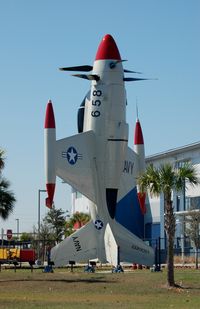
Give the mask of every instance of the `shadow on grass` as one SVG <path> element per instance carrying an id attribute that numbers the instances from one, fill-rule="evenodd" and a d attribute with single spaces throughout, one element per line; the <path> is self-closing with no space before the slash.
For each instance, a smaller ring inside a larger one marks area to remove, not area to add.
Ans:
<path id="1" fill-rule="evenodd" d="M 186 286 L 181 286 L 180 290 L 181 289 L 186 290 L 200 290 L 200 287 L 196 287 Z"/>
<path id="2" fill-rule="evenodd" d="M 176 284 L 173 286 L 169 286 L 168 284 L 164 284 L 163 286 L 162 284 L 162 288 L 169 290 L 176 291 L 192 290 L 198 290 L 196 291 L 200 290 L 200 287 L 188 286 L 187 286 Z"/>
<path id="3" fill-rule="evenodd" d="M 13 282 L 57 282 L 74 283 L 111 283 L 115 283 L 118 281 L 114 280 L 105 280 L 104 277 L 99 277 L 97 278 L 93 278 L 83 279 L 79 278 L 73 279 L 65 278 L 67 279 L 42 278 L 31 278 L 7 279 L 0 279 L 0 283 Z"/>

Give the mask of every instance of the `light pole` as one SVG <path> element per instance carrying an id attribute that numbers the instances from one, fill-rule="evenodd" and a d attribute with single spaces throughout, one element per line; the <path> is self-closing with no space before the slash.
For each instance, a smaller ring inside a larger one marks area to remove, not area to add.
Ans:
<path id="1" fill-rule="evenodd" d="M 40 234 L 40 193 L 44 192 L 48 192 L 45 190 L 39 189 L 38 192 L 38 234 Z"/>
<path id="2" fill-rule="evenodd" d="M 15 219 L 17 222 L 17 240 L 19 240 L 19 218 Z"/>
<path id="3" fill-rule="evenodd" d="M 40 250 L 40 194 L 43 192 L 47 192 L 47 190 L 41 189 L 39 189 L 38 192 L 38 258 L 39 260 Z"/>

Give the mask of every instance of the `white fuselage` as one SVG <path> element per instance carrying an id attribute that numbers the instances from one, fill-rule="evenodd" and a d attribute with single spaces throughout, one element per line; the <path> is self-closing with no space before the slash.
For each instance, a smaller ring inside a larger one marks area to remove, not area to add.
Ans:
<path id="1" fill-rule="evenodd" d="M 117 64 L 115 68 L 111 69 L 110 64 L 113 60 L 97 60 L 94 62 L 93 73 L 101 77 L 99 82 L 93 81 L 91 87 L 90 100 L 86 100 L 84 122 L 84 131 L 93 130 L 96 138 L 96 172 L 97 180 L 96 178 L 98 188 L 96 189 L 97 199 L 98 216 L 102 217 L 103 213 L 108 209 L 105 206 L 105 192 L 106 188 L 119 189 L 120 179 L 123 169 L 124 162 L 126 154 L 128 139 L 128 125 L 126 122 L 126 93 L 123 78 L 123 68 L 121 62 Z"/>
<path id="2" fill-rule="evenodd" d="M 86 99 L 85 107 L 84 126 L 83 132 L 91 130 L 94 132 L 96 140 L 96 158 L 94 158 L 94 172 L 95 193 L 97 204 L 90 202 L 90 211 L 92 219 L 94 222 L 99 219 L 103 221 L 104 226 L 98 234 L 99 238 L 98 243 L 98 257 L 103 261 L 105 258 L 105 250 L 101 246 L 105 244 L 103 240 L 106 224 L 112 220 L 109 214 L 106 198 L 106 189 L 119 189 L 121 176 L 124 166 L 124 161 L 126 156 L 128 140 L 128 125 L 126 122 L 126 93 L 123 78 L 123 68 L 121 62 L 117 64 L 115 68 L 111 69 L 110 64 L 113 60 L 95 60 L 93 68 L 93 73 L 101 77 L 97 85 L 97 81 L 92 81 L 90 96 L 89 100 Z"/>

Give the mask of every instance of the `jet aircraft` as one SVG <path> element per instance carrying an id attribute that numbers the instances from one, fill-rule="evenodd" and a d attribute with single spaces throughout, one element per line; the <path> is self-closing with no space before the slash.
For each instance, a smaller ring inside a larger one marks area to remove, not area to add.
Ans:
<path id="1" fill-rule="evenodd" d="M 126 121 L 126 109 L 127 103 L 125 85 L 126 81 L 146 80 L 142 78 L 125 77 L 123 73 L 140 73 L 134 71 L 130 71 L 123 68 L 123 63 L 117 46 L 112 36 L 107 33 L 103 38 L 98 48 L 93 66 L 87 65 L 63 68 L 60 70 L 67 71 L 79 71 L 74 76 L 91 81 L 91 87 L 80 107 L 78 114 L 78 134 L 56 141 L 56 130 L 53 106 L 50 100 L 47 105 L 45 120 L 45 161 L 46 185 L 48 196 L 46 200 L 47 207 L 51 208 L 53 201 L 57 176 L 88 198 L 90 202 L 91 221 L 51 249 L 51 260 L 55 266 L 67 265 L 69 261 L 82 262 L 97 258 L 100 262 L 108 262 L 115 266 L 123 262 L 137 263 L 151 266 L 154 262 L 154 252 L 152 248 L 142 241 L 141 236 L 142 227 L 139 218 L 145 214 L 144 198 L 137 187 L 136 179 L 144 169 L 144 145 L 141 127 L 138 119 L 136 125 L 134 151 L 128 145 L 128 125 Z M 133 230 L 125 228 L 126 223 L 120 224 L 121 213 L 127 209 L 132 198 L 135 202 L 132 210 L 134 215 Z"/>

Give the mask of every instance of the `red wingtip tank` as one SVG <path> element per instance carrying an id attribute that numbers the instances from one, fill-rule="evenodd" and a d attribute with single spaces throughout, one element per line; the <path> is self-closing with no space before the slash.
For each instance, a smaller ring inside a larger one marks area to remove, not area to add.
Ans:
<path id="1" fill-rule="evenodd" d="M 141 175 L 145 170 L 145 155 L 144 142 L 143 135 L 139 119 L 137 119 L 135 128 L 134 143 L 134 150 L 137 154 L 138 156 L 138 175 Z M 140 205 L 141 211 L 143 215 L 146 213 L 146 208 L 145 204 L 146 194 L 141 192 L 139 187 L 138 185 L 137 192 L 138 190 L 137 196 L 138 194 L 138 200 Z"/>
<path id="2" fill-rule="evenodd" d="M 56 134 L 56 130 L 54 114 L 53 107 L 51 100 L 49 100 L 47 104 L 46 111 L 44 128 L 45 130 L 45 156 L 46 178 L 46 188 L 48 196 L 46 199 L 46 205 L 48 208 L 52 208 L 54 196 L 55 188 L 56 173 L 55 172 L 55 150 Z"/>

